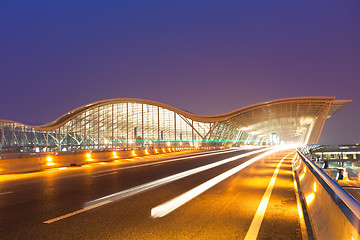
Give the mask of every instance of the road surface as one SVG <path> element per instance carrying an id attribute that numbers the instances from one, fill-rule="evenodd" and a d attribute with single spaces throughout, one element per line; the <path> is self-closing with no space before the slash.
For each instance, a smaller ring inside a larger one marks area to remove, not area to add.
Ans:
<path id="1" fill-rule="evenodd" d="M 165 159 L 141 158 L 123 161 L 52 170 L 43 172 L 0 176 L 0 239 L 185 239 L 302 239 L 301 230 L 292 174 L 291 160 L 296 152 L 287 150 L 272 153 L 256 150 L 234 150 L 226 150 L 194 153 L 180 156 L 169 156 Z"/>

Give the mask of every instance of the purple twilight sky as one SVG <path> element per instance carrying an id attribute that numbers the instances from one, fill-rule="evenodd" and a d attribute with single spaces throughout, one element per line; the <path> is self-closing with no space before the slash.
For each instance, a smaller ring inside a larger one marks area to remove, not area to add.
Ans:
<path id="1" fill-rule="evenodd" d="M 331 0 L 307 1 L 196 1 L 123 1 L 91 0 L 75 1 L 3 0 L 0 4 L 0 75 L 1 83 L 0 106 L 0 118 L 34 124 L 46 123 L 77 107 L 97 100 L 128 97 L 149 99 L 165 103 L 198 114 L 221 114 L 251 104 L 279 98 L 303 96 L 335 96 L 339 99 L 353 99 L 351 103 L 326 122 L 320 142 L 324 144 L 360 143 L 360 0 L 339 1 Z"/>

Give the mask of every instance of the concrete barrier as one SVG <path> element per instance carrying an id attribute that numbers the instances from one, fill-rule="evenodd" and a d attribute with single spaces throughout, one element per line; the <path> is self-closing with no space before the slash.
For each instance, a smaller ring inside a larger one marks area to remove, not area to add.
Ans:
<path id="1" fill-rule="evenodd" d="M 0 154 L 0 174 L 5 174 L 29 172 L 42 170 L 50 168 L 74 166 L 86 164 L 94 162 L 111 161 L 119 159 L 123 159 L 167 153 L 194 150 L 200 151 L 210 149 L 208 148 L 161 148 L 157 149 L 124 150 L 81 150 L 77 151 L 55 152 L 31 153 L 20 153 Z"/>
<path id="2" fill-rule="evenodd" d="M 301 191 L 304 197 L 307 210 L 316 239 L 333 240 L 356 240 L 360 239 L 359 231 L 360 229 L 360 204 L 324 172 L 304 155 L 298 151 L 298 155 L 293 160 L 294 171 L 299 181 Z"/>

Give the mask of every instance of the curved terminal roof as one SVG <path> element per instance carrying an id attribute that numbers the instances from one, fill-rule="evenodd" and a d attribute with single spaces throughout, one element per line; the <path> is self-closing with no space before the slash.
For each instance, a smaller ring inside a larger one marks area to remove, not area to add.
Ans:
<path id="1" fill-rule="evenodd" d="M 352 100 L 335 100 L 335 97 L 294 97 L 267 101 L 244 107 L 224 114 L 207 116 L 194 114 L 184 111 L 166 104 L 143 99 L 129 98 L 118 98 L 99 101 L 88 104 L 77 108 L 67 113 L 50 123 L 39 126 L 29 126 L 38 130 L 52 130 L 58 128 L 63 125 L 68 121 L 87 110 L 103 105 L 115 103 L 132 102 L 152 105 L 161 107 L 177 113 L 195 121 L 203 122 L 224 123 L 231 125 L 237 128 L 261 137 L 267 137 L 269 134 L 274 133 L 284 140 L 290 140 L 297 137 L 302 138 L 300 142 L 317 142 L 326 119 L 330 117 L 350 102 Z"/>

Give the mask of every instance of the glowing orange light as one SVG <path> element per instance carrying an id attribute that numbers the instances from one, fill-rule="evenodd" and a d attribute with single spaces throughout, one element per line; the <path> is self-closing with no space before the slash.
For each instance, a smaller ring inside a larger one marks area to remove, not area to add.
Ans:
<path id="1" fill-rule="evenodd" d="M 299 178 L 300 181 L 304 178 L 305 174 L 304 172 Z"/>
<path id="2" fill-rule="evenodd" d="M 312 193 L 307 196 L 306 197 L 306 202 L 308 206 L 312 201 L 313 201 L 315 197 L 314 193 Z"/>
<path id="3" fill-rule="evenodd" d="M 47 163 L 46 161 L 46 166 L 54 166 L 55 164 L 53 162 L 53 158 L 50 156 L 49 155 L 46 159 Z"/>
<path id="4" fill-rule="evenodd" d="M 91 159 L 91 154 L 89 153 L 86 154 L 87 160 L 88 161 L 93 161 L 93 159 Z"/>
<path id="5" fill-rule="evenodd" d="M 133 156 L 137 156 L 137 155 L 133 149 L 132 154 Z"/>
<path id="6" fill-rule="evenodd" d="M 50 156 L 49 156 L 46 158 L 47 162 L 52 162 L 53 160 L 54 159 Z"/>

